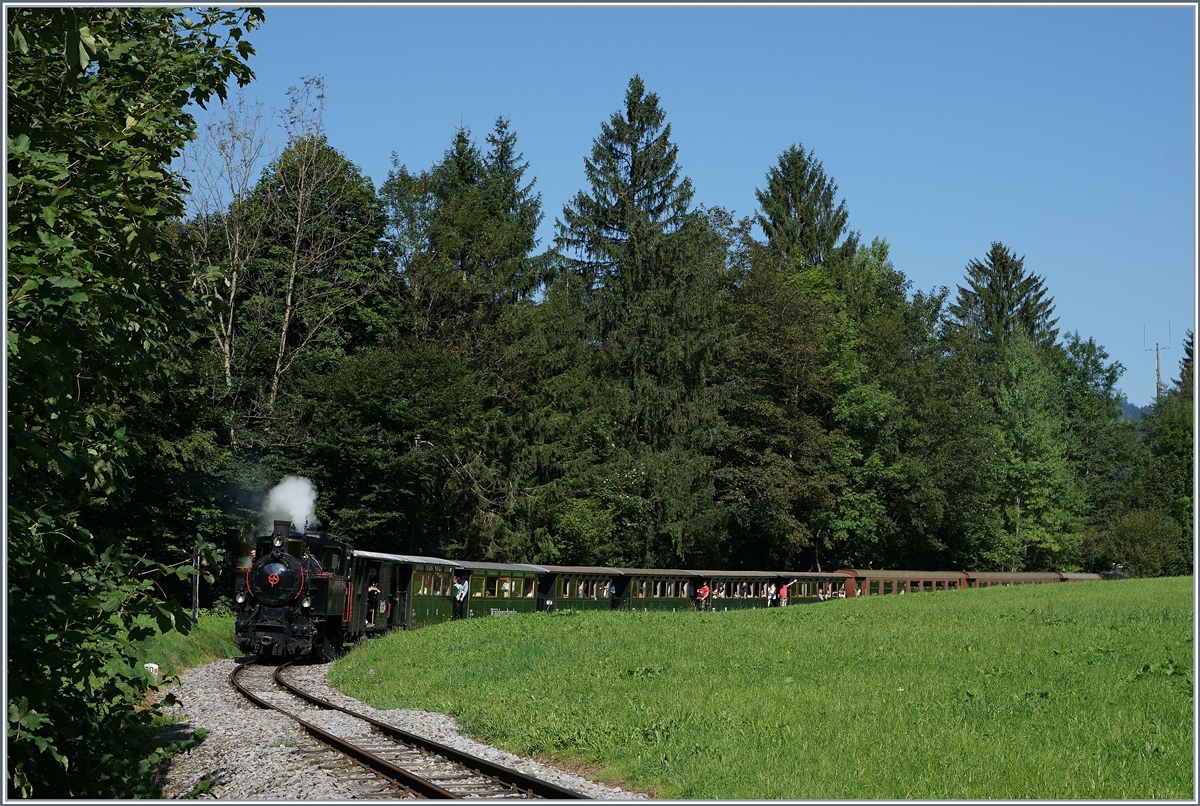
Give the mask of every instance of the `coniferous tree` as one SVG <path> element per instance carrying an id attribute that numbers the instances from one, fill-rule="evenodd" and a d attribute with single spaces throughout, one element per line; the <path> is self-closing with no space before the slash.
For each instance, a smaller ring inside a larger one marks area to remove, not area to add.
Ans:
<path id="1" fill-rule="evenodd" d="M 533 297 L 542 284 L 547 257 L 535 255 L 537 227 L 541 220 L 540 197 L 523 177 L 527 168 L 507 119 L 499 118 L 487 139 L 489 149 L 483 154 L 465 128 L 458 131 L 440 163 L 418 175 L 397 164 L 382 189 L 390 216 L 389 235 L 396 251 L 414 338 L 426 345 L 412 354 L 444 350 L 464 376 L 461 381 L 477 395 L 469 421 L 460 421 L 453 440 L 454 449 L 439 453 L 450 473 L 426 491 L 426 503 L 440 510 L 448 554 L 502 560 L 528 559 L 536 527 L 522 503 L 541 499 L 525 458 L 535 437 L 530 432 L 530 377 L 538 376 L 540 325 Z"/>
<path id="2" fill-rule="evenodd" d="M 505 119 L 500 117 L 488 137 L 489 152 L 483 155 L 466 129 L 459 130 L 442 161 L 426 172 L 412 174 L 402 165 L 395 166 L 381 192 L 389 209 L 389 235 L 396 248 L 417 335 L 422 339 L 443 343 L 464 357 L 480 359 L 490 341 L 489 330 L 509 306 L 532 297 L 542 281 L 540 270 L 547 258 L 535 256 L 537 226 L 541 222 L 540 195 L 533 192 L 533 182 L 523 183 L 527 165 L 516 149 L 516 136 Z"/>
<path id="3" fill-rule="evenodd" d="M 736 332 L 728 362 L 728 372 L 736 384 L 727 415 L 730 426 L 719 443 L 720 468 L 716 471 L 722 503 L 729 511 L 729 566 L 815 568 L 839 560 L 827 550 L 834 540 L 818 514 L 832 510 L 843 478 L 836 472 L 834 457 L 845 445 L 841 435 L 828 429 L 828 417 L 834 405 L 835 389 L 827 373 L 826 338 L 835 312 L 823 305 L 799 282 L 778 253 L 749 237 L 750 219 L 745 219 L 735 246 L 734 261 L 739 273 L 732 300 Z"/>
<path id="4" fill-rule="evenodd" d="M 1085 340 L 1077 333 L 1069 333 L 1064 340 L 1063 349 L 1047 355 L 1061 390 L 1066 433 L 1066 453 L 1085 503 L 1085 521 L 1094 527 L 1109 523 L 1120 511 L 1141 506 L 1133 498 L 1130 477 L 1143 458 L 1144 448 L 1139 439 L 1136 423 L 1124 417 L 1121 408 L 1123 398 L 1115 386 L 1125 370 L 1119 362 L 1108 363 L 1108 353 L 1092 339 Z"/>
<path id="5" fill-rule="evenodd" d="M 694 191 L 676 163 L 677 150 L 657 98 L 636 75 L 629 83 L 624 107 L 603 124 L 585 166 L 589 186 L 565 206 L 558 228 L 557 246 L 566 254 L 566 270 L 559 280 L 587 314 L 590 363 L 603 386 L 602 405 L 612 426 L 617 449 L 606 463 L 598 490 L 615 520 L 618 558 L 626 562 L 679 562 L 698 553 L 711 555 L 721 532 L 710 472 L 712 439 L 720 427 L 718 361 L 726 338 L 720 310 L 727 243 L 702 216 L 688 209 Z"/>
<path id="6" fill-rule="evenodd" d="M 778 158 L 778 164 L 767 171 L 767 190 L 755 190 L 761 210 L 755 219 L 762 228 L 770 247 L 779 253 L 787 266 L 798 267 L 824 265 L 827 261 L 853 255 L 857 246 L 857 235 L 852 233 L 839 243 L 846 231 L 848 212 L 844 200 L 835 204 L 837 186 L 833 179 L 826 176 L 823 166 L 811 150 L 806 152 L 802 145 L 794 144 Z"/>
<path id="7" fill-rule="evenodd" d="M 983 262 L 973 258 L 967 265 L 967 287 L 959 286 L 956 300 L 948 306 L 956 347 L 972 356 L 981 368 L 981 385 L 994 394 L 1007 347 L 1018 333 L 1023 333 L 1039 351 L 1055 346 L 1058 334 L 1053 302 L 1040 276 L 1026 273 L 1023 257 L 1019 258 L 1000 242 L 994 242 Z"/>

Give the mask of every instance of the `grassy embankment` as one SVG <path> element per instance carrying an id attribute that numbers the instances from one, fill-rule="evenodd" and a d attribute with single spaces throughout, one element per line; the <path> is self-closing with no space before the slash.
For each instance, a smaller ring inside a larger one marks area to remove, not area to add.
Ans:
<path id="1" fill-rule="evenodd" d="M 159 633 L 137 643 L 139 669 L 144 662 L 154 662 L 160 666 L 160 679 L 215 661 L 241 655 L 233 641 L 234 631 L 234 617 L 203 615 L 187 636 L 175 631 Z M 147 626 L 153 625 L 153 621 L 147 618 L 143 623 Z"/>
<path id="2" fill-rule="evenodd" d="M 1188 578 L 1046 585 L 896 596 L 733 613 L 534 615 L 472 620 L 400 633 L 364 645 L 335 664 L 329 678 L 338 688 L 379 708 L 417 708 L 449 713 L 472 735 L 509 749 L 603 769 L 610 779 L 672 798 L 1193 798 L 1193 581 Z"/>

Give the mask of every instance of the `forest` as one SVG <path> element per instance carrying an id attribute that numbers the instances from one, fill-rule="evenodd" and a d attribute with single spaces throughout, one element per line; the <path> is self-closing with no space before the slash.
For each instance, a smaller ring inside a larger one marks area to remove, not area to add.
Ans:
<path id="1" fill-rule="evenodd" d="M 1142 426 L 1122 416 L 1117 382 L 1122 370 L 1092 338 L 1058 331 L 1051 291 L 1009 244 L 982 244 L 955 290 L 916 291 L 889 259 L 887 240 L 861 238 L 819 157 L 798 143 L 787 146 L 765 173 L 754 217 L 738 219 L 722 208 L 700 204 L 680 166 L 663 102 L 634 75 L 597 133 L 579 192 L 555 217 L 554 243 L 538 244 L 534 233 L 546 213 L 510 122 L 500 117 L 482 138 L 460 128 L 437 164 L 412 168 L 397 161 L 378 191 L 323 133 L 323 82 L 306 78 L 280 118 L 286 142 L 271 156 L 262 108 L 237 98 L 196 144 L 193 214 L 172 223 L 168 253 L 191 283 L 196 336 L 164 354 L 170 375 L 119 404 L 129 443 L 129 495 L 86 513 L 89 528 L 120 533 L 149 550 L 202 537 L 222 548 L 227 562 L 248 551 L 265 491 L 288 474 L 313 480 L 322 527 L 362 548 L 465 559 L 643 567 L 1109 570 L 1117 563 L 1138 574 L 1179 573 L 1191 563 L 1190 486 L 1190 340 L 1181 378 Z"/>
<path id="2" fill-rule="evenodd" d="M 613 115 L 600 123 L 575 197 L 560 210 L 545 210 L 511 122 L 498 117 L 482 136 L 462 127 L 434 165 L 395 164 L 378 188 L 325 136 L 322 79 L 302 78 L 274 119 L 226 85 L 251 82 L 249 32 L 264 19 L 261 10 L 9 9 L 7 295 L 9 674 L 9 793 L 114 796 L 138 776 L 111 761 L 69 768 L 66 750 L 88 733 L 77 710 L 46 705 L 57 691 L 84 689 L 95 726 L 135 719 L 127 694 L 89 682 L 128 642 L 118 628 L 147 613 L 165 626 L 180 623 L 195 549 L 205 557 L 205 603 L 227 594 L 230 570 L 260 529 L 266 491 L 290 474 L 313 480 L 322 529 L 361 548 L 463 559 L 619 566 L 821 570 L 843 567 L 1116 571 L 1137 576 L 1192 573 L 1192 333 L 1177 375 L 1139 422 L 1122 415 L 1121 368 L 1092 337 L 1059 330 L 1052 291 L 1015 244 L 983 243 L 948 287 L 918 291 L 890 259 L 886 238 L 859 234 L 831 173 L 797 135 L 764 170 L 757 208 L 748 218 L 700 201 L 682 168 L 663 100 L 636 75 L 612 92 Z M 547 214 L 556 224 L 553 243 L 539 243 L 535 232 Z M 211 112 L 207 126 L 194 121 L 195 103 Z"/>

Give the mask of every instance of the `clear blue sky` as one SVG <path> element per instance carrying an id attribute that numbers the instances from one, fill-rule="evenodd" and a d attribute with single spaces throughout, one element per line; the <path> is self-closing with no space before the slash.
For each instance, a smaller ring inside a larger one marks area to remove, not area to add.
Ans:
<path id="1" fill-rule="evenodd" d="M 549 245 L 564 203 L 584 185 L 583 162 L 603 120 L 620 107 L 628 79 L 637 72 L 660 98 L 698 202 L 750 216 L 767 169 L 792 142 L 813 149 L 847 201 L 852 229 L 890 242 L 893 262 L 920 290 L 963 283 L 965 265 L 999 240 L 1026 258 L 1026 269 L 1045 277 L 1064 330 L 1093 337 L 1127 368 L 1120 386 L 1137 406 L 1154 398 L 1154 353 L 1143 351 L 1143 326 L 1150 347 L 1174 334 L 1174 349 L 1163 353 L 1164 379 L 1176 377 L 1183 335 L 1195 318 L 1195 13 L 1192 7 L 1065 8 L 795 7 L 542 7 L 440 8 L 375 7 L 268 7 L 266 25 L 249 37 L 259 54 L 250 61 L 258 77 L 248 93 L 270 108 L 283 109 L 286 89 L 307 74 L 326 77 L 326 126 L 331 142 L 379 185 L 386 179 L 393 151 L 412 170 L 426 169 L 442 156 L 461 121 L 481 142 L 498 115 L 509 117 L 543 200 L 542 247 Z"/>

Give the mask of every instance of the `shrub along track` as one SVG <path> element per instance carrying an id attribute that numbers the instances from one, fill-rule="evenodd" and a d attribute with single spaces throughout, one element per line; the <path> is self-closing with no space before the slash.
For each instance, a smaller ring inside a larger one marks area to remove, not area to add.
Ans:
<path id="1" fill-rule="evenodd" d="M 368 797 L 588 799 L 580 794 L 424 738 L 351 711 L 303 691 L 287 681 L 284 674 L 291 664 L 271 668 L 248 662 L 235 668 L 229 679 L 234 688 L 261 708 L 273 709 L 296 721 L 308 734 L 337 752 L 337 759 L 327 756 L 320 766 L 352 781 Z M 314 719 L 327 723 L 324 728 L 312 723 Z M 333 725 L 323 717 L 338 716 Z"/>

